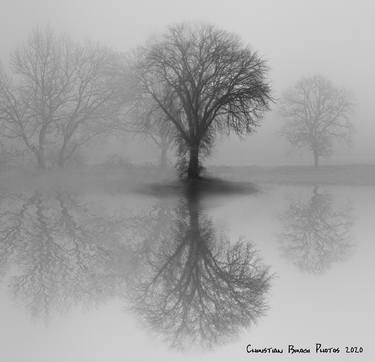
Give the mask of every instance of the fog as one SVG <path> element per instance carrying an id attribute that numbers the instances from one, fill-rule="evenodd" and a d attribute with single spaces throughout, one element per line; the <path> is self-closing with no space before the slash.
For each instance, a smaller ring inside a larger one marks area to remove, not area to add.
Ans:
<path id="1" fill-rule="evenodd" d="M 292 354 L 304 354 L 300 360 L 314 362 L 332 360 L 364 362 L 374 361 L 373 335 L 375 292 L 373 288 L 374 274 L 375 153 L 373 96 L 375 92 L 374 3 L 369 1 L 310 0 L 229 1 L 115 0 L 0 0 L 0 285 L 0 361 L 19 362 L 245 361 L 254 358 L 266 361 L 290 361 Z"/>
<path id="2" fill-rule="evenodd" d="M 125 52 L 146 42 L 148 38 L 164 32 L 168 25 L 184 21 L 208 22 L 235 33 L 266 59 L 271 69 L 269 75 L 276 102 L 255 134 L 240 140 L 236 137 L 224 138 L 216 143 L 208 164 L 264 165 L 301 164 L 309 163 L 311 156 L 307 153 L 294 151 L 277 133 L 282 123 L 280 116 L 277 112 L 277 101 L 285 89 L 292 86 L 300 77 L 321 73 L 336 85 L 345 87 L 354 94 L 356 105 L 352 116 L 355 132 L 351 147 L 337 145 L 333 157 L 322 162 L 332 164 L 374 163 L 375 148 L 372 136 L 374 132 L 374 118 L 373 101 L 375 72 L 374 68 L 375 52 L 373 41 L 374 27 L 372 16 L 374 9 L 373 2 L 364 0 L 354 2 L 330 1 L 268 1 L 262 2 L 233 0 L 229 2 L 205 1 L 116 1 L 80 0 L 76 1 L 38 0 L 31 2 L 24 0 L 14 1 L 2 0 L 0 18 L 0 52 L 2 61 L 6 65 L 10 53 L 23 42 L 34 28 L 50 24 L 56 32 L 69 34 L 74 39 L 90 39 L 112 48 Z M 120 153 L 136 162 L 155 161 L 155 148 L 149 145 L 140 150 L 130 142 L 116 140 L 116 145 L 104 148 L 107 153 Z M 91 149 L 88 157 L 94 159 L 102 157 L 104 153 Z"/>

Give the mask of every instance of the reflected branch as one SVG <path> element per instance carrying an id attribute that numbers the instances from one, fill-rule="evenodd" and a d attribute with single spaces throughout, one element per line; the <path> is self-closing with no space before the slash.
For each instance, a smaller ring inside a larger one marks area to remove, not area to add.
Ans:
<path id="1" fill-rule="evenodd" d="M 242 329 L 249 327 L 266 311 L 265 296 L 270 284 L 270 275 L 267 268 L 263 265 L 252 244 L 242 239 L 232 244 L 224 234 L 220 234 L 216 231 L 212 221 L 200 210 L 198 198 L 188 194 L 171 213 L 170 223 L 164 228 L 164 233 L 155 238 L 155 234 L 151 233 L 149 237 L 153 242 L 151 248 L 146 249 L 143 258 L 143 272 L 132 283 L 130 294 L 132 308 L 152 330 L 163 335 L 174 348 L 184 348 L 192 344 L 208 347 L 224 342 L 238 335 Z"/>
<path id="2" fill-rule="evenodd" d="M 26 306 L 33 316 L 49 319 L 52 311 L 65 311 L 71 306 L 78 303 L 89 304 L 100 301 L 121 293 L 126 276 L 128 263 L 131 259 L 127 245 L 121 242 L 122 234 L 115 231 L 119 229 L 119 222 L 104 216 L 91 214 L 85 204 L 78 202 L 70 193 L 62 192 L 52 195 L 35 192 L 32 196 L 18 195 L 2 203 L 0 218 L 2 226 L 0 232 L 0 263 L 3 274 L 8 273 L 10 287 L 16 299 Z"/>
<path id="3" fill-rule="evenodd" d="M 282 252 L 285 257 L 290 260 L 303 271 L 316 274 L 325 272 L 337 261 L 343 260 L 347 256 L 352 247 L 352 243 L 350 231 L 353 224 L 353 218 L 350 207 L 339 209 L 334 207 L 332 196 L 327 193 L 319 192 L 318 186 L 315 186 L 311 198 L 307 202 L 298 200 L 291 202 L 288 208 L 280 218 L 284 228 L 284 231 L 279 236 Z"/>

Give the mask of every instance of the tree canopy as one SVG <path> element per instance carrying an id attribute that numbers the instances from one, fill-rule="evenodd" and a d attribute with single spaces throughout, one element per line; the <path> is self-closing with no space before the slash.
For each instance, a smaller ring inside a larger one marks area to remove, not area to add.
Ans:
<path id="1" fill-rule="evenodd" d="M 49 156 L 56 154 L 52 162 L 62 166 L 71 158 L 79 147 L 88 142 L 91 138 L 107 129 L 108 122 L 113 118 L 120 105 L 116 96 L 116 88 L 110 78 L 112 74 L 109 69 L 113 57 L 110 51 L 102 47 L 92 44 L 81 45 L 72 41 L 66 37 L 55 35 L 51 29 L 35 30 L 31 35 L 26 43 L 15 51 L 11 59 L 11 66 L 12 76 L 7 75 L 4 71 L 0 74 L 0 119 L 2 127 L 1 136 L 15 140 L 24 148 L 34 155 L 40 168 L 45 168 Z"/>
<path id="2" fill-rule="evenodd" d="M 318 167 L 319 157 L 326 157 L 331 155 L 333 151 L 333 145 L 335 140 L 349 140 L 352 129 L 352 125 L 349 117 L 352 111 L 353 103 L 350 95 L 345 89 L 337 88 L 327 79 L 320 75 L 316 75 L 311 77 L 301 79 L 295 86 L 284 93 L 281 103 L 281 115 L 285 118 L 286 122 L 281 132 L 291 144 L 298 148 L 306 148 L 312 152 L 314 157 L 314 165 Z"/>
<path id="3" fill-rule="evenodd" d="M 166 115 L 165 122 L 171 122 L 176 129 L 179 143 L 179 155 L 182 164 L 186 163 L 185 169 L 189 178 L 199 178 L 199 156 L 208 154 L 218 133 L 234 133 L 240 136 L 253 132 L 259 123 L 264 112 L 269 109 L 270 95 L 270 87 L 267 80 L 267 67 L 265 62 L 258 54 L 242 44 L 237 36 L 210 25 L 180 24 L 172 27 L 160 38 L 149 43 L 137 53 L 135 69 L 142 96 L 149 96 L 152 100 Z M 186 157 L 189 156 L 188 167 Z"/>

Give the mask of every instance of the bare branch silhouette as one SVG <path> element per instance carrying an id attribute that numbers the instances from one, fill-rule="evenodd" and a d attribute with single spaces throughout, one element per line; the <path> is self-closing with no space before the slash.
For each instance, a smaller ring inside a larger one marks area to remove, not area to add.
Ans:
<path id="1" fill-rule="evenodd" d="M 0 108 L 1 136 L 15 141 L 35 157 L 39 168 L 46 168 L 48 156 L 56 155 L 54 162 L 61 166 L 71 159 L 77 150 L 96 136 L 106 131 L 120 108 L 120 103 L 110 69 L 115 57 L 107 49 L 91 44 L 79 45 L 65 37 L 57 37 L 48 27 L 45 31 L 35 30 L 25 45 L 14 52 L 11 67 L 13 78 L 1 71 L 0 76 Z"/>
<path id="2" fill-rule="evenodd" d="M 253 132 L 257 126 L 270 101 L 270 87 L 266 79 L 267 67 L 264 60 L 255 52 L 244 46 L 237 36 L 209 25 L 180 24 L 172 27 L 159 39 L 142 48 L 136 56 L 134 71 L 141 89 L 141 97 L 149 97 L 150 101 L 164 113 L 166 122 L 170 123 L 175 130 L 179 146 L 178 151 L 182 171 L 186 171 L 188 178 L 198 178 L 200 173 L 199 157 L 207 155 L 211 150 L 216 134 L 233 132 L 239 136 L 245 135 Z"/>
<path id="3" fill-rule="evenodd" d="M 284 93 L 281 103 L 281 115 L 285 118 L 286 122 L 281 132 L 292 145 L 298 148 L 306 148 L 313 153 L 314 161 L 314 166 L 318 167 L 320 157 L 327 157 L 332 154 L 334 141 L 343 140 L 349 141 L 353 128 L 352 124 L 349 117 L 353 108 L 353 103 L 352 98 L 347 90 L 337 88 L 327 79 L 317 75 L 312 77 L 301 79 L 295 86 Z"/>
<path id="4" fill-rule="evenodd" d="M 198 345 L 204 347 L 210 347 L 229 340 L 236 336 L 242 330 L 252 325 L 266 311 L 265 296 L 270 284 L 270 275 L 267 268 L 262 263 L 252 244 L 244 240 L 239 240 L 233 244 L 222 234 L 218 234 L 211 220 L 201 212 L 197 197 L 190 195 L 180 201 L 169 224 L 158 234 L 151 233 L 149 237 L 152 243 L 148 242 L 149 247 L 144 250 L 143 261 L 144 271 L 131 284 L 130 295 L 132 308 L 152 330 L 163 335 L 174 348 L 184 348 L 190 345 Z"/>

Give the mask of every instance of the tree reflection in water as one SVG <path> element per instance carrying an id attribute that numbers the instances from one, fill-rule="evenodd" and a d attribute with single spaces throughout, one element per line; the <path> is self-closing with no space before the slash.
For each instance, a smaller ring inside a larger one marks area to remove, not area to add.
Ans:
<path id="1" fill-rule="evenodd" d="M 282 252 L 285 257 L 290 260 L 303 271 L 311 273 L 321 273 L 326 271 L 331 267 L 334 262 L 344 259 L 348 254 L 352 246 L 350 231 L 353 224 L 353 219 L 350 207 L 338 209 L 334 207 L 332 196 L 327 193 L 320 192 L 317 186 L 315 185 L 311 198 L 306 202 L 300 200 L 291 202 L 287 210 L 280 218 L 283 224 L 284 230 L 279 236 Z"/>
<path id="2" fill-rule="evenodd" d="M 104 302 L 112 298 L 120 298 L 146 325 L 165 337 L 173 347 L 185 347 L 192 344 L 207 347 L 229 340 L 256 321 L 266 310 L 265 297 L 270 285 L 270 274 L 259 258 L 252 244 L 244 240 L 231 243 L 225 235 L 217 231 L 211 219 L 203 213 L 200 203 L 200 195 L 193 190 L 188 190 L 178 201 L 174 199 L 172 205 L 166 197 L 140 214 L 111 216 L 96 212 L 74 195 L 63 191 L 48 193 L 35 192 L 31 195 L 7 195 L 0 199 L 0 276 L 8 283 L 16 300 L 25 306 L 32 315 L 47 320 L 54 311 L 66 311 L 74 305 Z"/>
<path id="3" fill-rule="evenodd" d="M 267 268 L 263 266 L 252 244 L 243 239 L 231 244 L 226 236 L 217 232 L 212 221 L 203 213 L 199 204 L 199 194 L 190 190 L 179 202 L 178 206 L 170 214 L 169 223 L 164 225 L 163 232 L 151 233 L 145 241 L 149 247 L 144 249 L 143 262 L 143 273 L 133 280 L 130 289 L 130 295 L 132 308 L 152 330 L 164 336 L 173 347 L 183 348 L 193 344 L 205 347 L 210 347 L 235 337 L 243 329 L 255 322 L 266 310 L 265 297 L 270 284 L 270 275 Z"/>
<path id="4" fill-rule="evenodd" d="M 24 304 L 34 316 L 48 319 L 52 311 L 62 311 L 79 302 L 83 304 L 97 302 L 118 294 L 128 270 L 124 265 L 131 263 L 128 249 L 120 240 L 120 232 L 117 238 L 114 231 L 118 223 L 114 220 L 92 214 L 83 203 L 78 202 L 73 196 L 65 192 L 49 195 L 36 192 L 31 196 L 15 195 L 2 200 L 0 215 L 0 263 L 3 274 L 8 273 L 10 287 L 16 299 Z"/>

